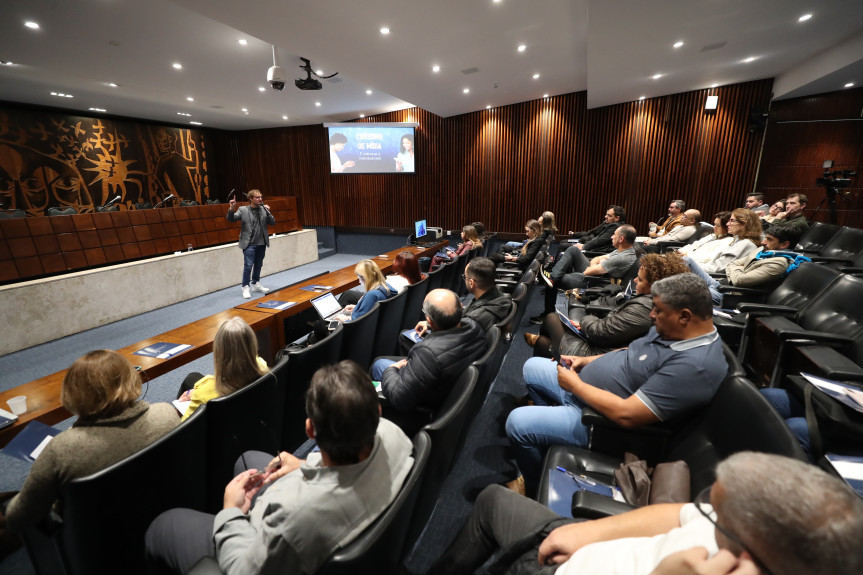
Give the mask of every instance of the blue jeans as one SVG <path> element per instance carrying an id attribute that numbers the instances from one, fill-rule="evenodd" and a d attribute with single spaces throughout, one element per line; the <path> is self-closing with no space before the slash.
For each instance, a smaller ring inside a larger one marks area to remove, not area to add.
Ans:
<path id="1" fill-rule="evenodd" d="M 515 249 L 519 249 L 524 245 L 524 241 L 518 242 L 520 241 L 510 241 L 504 245 L 508 248 Z"/>
<path id="2" fill-rule="evenodd" d="M 371 372 L 371 377 L 373 381 L 381 381 L 382 376 L 384 372 L 388 367 L 397 362 L 391 359 L 381 358 L 375 361 L 372 367 Z"/>
<path id="3" fill-rule="evenodd" d="M 250 245 L 243 250 L 244 264 L 242 282 L 242 286 L 249 286 L 251 277 L 251 283 L 259 283 L 262 266 L 266 251 L 266 245 Z"/>
<path id="4" fill-rule="evenodd" d="M 506 433 L 515 450 L 516 460 L 529 488 L 536 489 L 546 448 L 552 445 L 569 445 L 584 447 L 588 444 L 588 428 L 581 423 L 583 403 L 572 394 L 558 386 L 557 363 L 547 358 L 535 357 L 527 360 L 523 367 L 523 374 L 530 397 L 535 406 L 520 407 L 511 412 L 506 422 Z"/>
<path id="5" fill-rule="evenodd" d="M 808 426 L 805 417 L 805 405 L 796 398 L 790 395 L 787 390 L 778 388 L 766 388 L 759 391 L 776 410 L 788 426 L 808 457 L 812 459 Z"/>
<path id="6" fill-rule="evenodd" d="M 687 255 L 682 258 L 694 274 L 701 278 L 707 283 L 714 306 L 718 307 L 722 307 L 723 295 L 719 292 L 718 288 L 721 284 L 702 269 L 698 263 L 692 260 Z"/>

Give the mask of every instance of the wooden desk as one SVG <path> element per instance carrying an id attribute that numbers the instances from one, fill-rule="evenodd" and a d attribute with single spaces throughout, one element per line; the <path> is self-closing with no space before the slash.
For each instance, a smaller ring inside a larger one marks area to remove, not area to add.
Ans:
<path id="1" fill-rule="evenodd" d="M 220 325 L 227 319 L 237 316 L 245 320 L 264 340 L 261 352 L 262 357 L 270 358 L 277 349 L 274 316 L 249 310 L 230 309 L 144 340 L 116 351 L 129 360 L 133 365 L 140 366 L 142 375 L 145 381 L 167 373 L 212 352 L 213 339 Z M 4 446 L 30 421 L 37 420 L 48 425 L 60 422 L 72 415 L 60 404 L 60 393 L 66 369 L 0 393 L 0 404 L 5 408 L 8 398 L 26 394 L 28 411 L 19 416 L 15 424 L 0 430 L 0 446 Z M 163 359 L 134 355 L 136 351 L 158 342 L 189 344 L 194 346 L 169 358 Z"/>
<path id="2" fill-rule="evenodd" d="M 277 291 L 271 292 L 260 298 L 239 305 L 234 309 L 240 309 L 271 314 L 275 319 L 275 330 L 277 334 L 277 350 L 286 345 L 285 337 L 284 322 L 286 318 L 299 313 L 311 307 L 311 300 L 327 292 L 318 292 L 301 289 L 311 285 L 327 285 L 332 286 L 331 293 L 339 294 L 360 284 L 354 271 L 356 266 L 352 265 Z M 385 275 L 390 274 L 395 257 L 403 251 L 410 251 L 418 257 L 431 257 L 447 244 L 447 241 L 443 241 L 432 247 L 408 246 L 398 248 L 387 253 L 369 259 L 375 261 Z M 297 303 L 283 310 L 259 307 L 258 304 L 273 300 Z"/>

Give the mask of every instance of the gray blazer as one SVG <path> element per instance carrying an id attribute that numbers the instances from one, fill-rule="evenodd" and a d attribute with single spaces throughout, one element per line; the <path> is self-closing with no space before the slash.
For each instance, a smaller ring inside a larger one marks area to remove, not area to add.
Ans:
<path id="1" fill-rule="evenodd" d="M 239 238 L 239 247 L 243 250 L 247 248 L 250 242 L 252 224 L 256 214 L 247 206 L 242 206 L 235 212 L 229 209 L 226 216 L 227 221 L 232 222 L 239 220 L 241 221 L 241 230 Z M 262 208 L 259 211 L 258 217 L 268 225 L 274 225 L 275 221 L 274 217 Z M 269 247 L 269 235 L 265 230 L 265 238 L 266 246 Z M 260 218 L 260 214 L 265 214 L 265 218 Z"/>

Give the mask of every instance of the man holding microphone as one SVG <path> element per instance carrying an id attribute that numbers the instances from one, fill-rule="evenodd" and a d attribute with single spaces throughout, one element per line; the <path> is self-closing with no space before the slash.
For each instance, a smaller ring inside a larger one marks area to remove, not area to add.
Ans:
<path id="1" fill-rule="evenodd" d="M 245 195 L 250 202 L 248 206 L 239 207 L 234 197 L 229 200 L 230 208 L 225 218 L 230 222 L 241 221 L 241 230 L 239 238 L 239 247 L 243 251 L 244 263 L 242 282 L 243 297 L 247 299 L 251 298 L 251 291 L 265 293 L 270 291 L 260 284 L 260 276 L 262 265 L 269 242 L 267 226 L 276 224 L 274 218 L 270 212 L 268 205 L 263 204 L 262 193 L 257 189 L 252 189 Z"/>

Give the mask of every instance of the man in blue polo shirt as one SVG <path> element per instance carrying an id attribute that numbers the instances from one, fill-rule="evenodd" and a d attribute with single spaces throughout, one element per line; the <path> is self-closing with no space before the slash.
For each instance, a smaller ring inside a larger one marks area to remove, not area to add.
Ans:
<path id="1" fill-rule="evenodd" d="M 653 308 L 651 315 L 654 325 L 646 336 L 635 341 L 627 348 L 592 357 L 562 356 L 566 368 L 544 358 L 531 358 L 525 363 L 523 371 L 529 394 L 535 405 L 516 409 L 509 416 L 506 423 L 507 435 L 515 448 L 517 462 L 529 489 L 535 489 L 545 450 L 550 445 L 561 444 L 585 447 L 588 442 L 588 428 L 581 423 L 582 407 L 587 404 L 622 427 L 631 428 L 671 419 L 708 403 L 716 393 L 728 370 L 721 343 L 712 321 L 712 303 L 706 282 L 693 274 L 679 274 L 652 284 Z"/>

